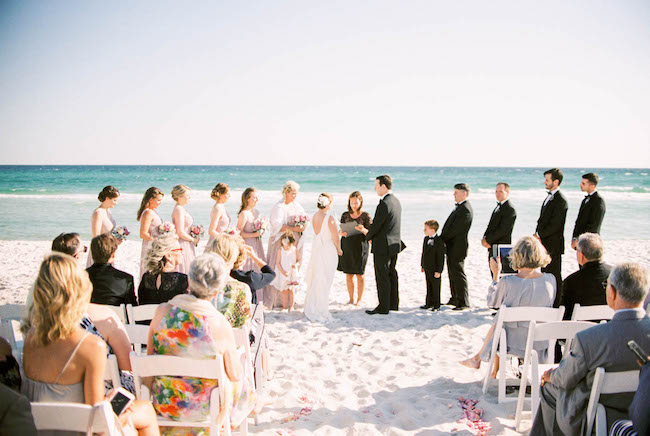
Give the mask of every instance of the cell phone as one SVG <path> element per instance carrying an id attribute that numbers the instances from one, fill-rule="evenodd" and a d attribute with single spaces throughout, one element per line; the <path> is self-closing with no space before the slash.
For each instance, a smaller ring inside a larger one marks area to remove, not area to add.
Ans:
<path id="1" fill-rule="evenodd" d="M 134 395 L 129 392 L 123 388 L 119 387 L 121 388 L 113 389 L 109 395 L 109 400 L 113 409 L 114 413 L 119 416 L 128 408 L 135 399 Z"/>
<path id="2" fill-rule="evenodd" d="M 506 274 L 516 274 L 517 272 L 512 268 L 509 256 L 511 249 L 512 251 L 513 246 L 509 244 L 494 244 L 492 247 L 492 257 L 496 260 L 497 256 L 501 258 L 502 268 L 501 273 Z"/>
<path id="3" fill-rule="evenodd" d="M 628 348 L 633 352 L 634 352 L 637 357 L 642 363 L 642 364 L 646 364 L 648 361 L 648 355 L 634 340 L 630 340 L 627 344 Z"/>

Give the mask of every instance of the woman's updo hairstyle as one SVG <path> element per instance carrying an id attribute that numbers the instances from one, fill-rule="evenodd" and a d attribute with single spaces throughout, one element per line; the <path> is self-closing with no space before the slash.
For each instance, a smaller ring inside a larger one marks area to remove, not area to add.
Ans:
<path id="1" fill-rule="evenodd" d="M 177 235 L 173 234 L 167 234 L 158 237 L 153 240 L 145 258 L 145 264 L 147 271 L 151 272 L 152 274 L 157 275 L 161 273 L 165 265 L 167 260 L 165 256 L 171 253 L 176 248 L 178 239 Z"/>
<path id="2" fill-rule="evenodd" d="M 321 193 L 319 196 L 316 204 L 318 209 L 324 209 L 332 203 L 333 199 L 333 198 L 332 194 L 328 193 Z"/>
<path id="3" fill-rule="evenodd" d="M 171 194 L 172 198 L 174 201 L 178 201 L 178 199 L 184 195 L 189 192 L 191 192 L 191 190 L 188 186 L 180 184 L 173 187 Z"/>
<path id="4" fill-rule="evenodd" d="M 189 293 L 197 298 L 204 299 L 208 298 L 218 293 L 224 289 L 226 282 L 229 277 L 229 271 L 223 259 L 216 255 L 211 253 L 199 255 L 191 263 L 188 276 L 189 286 Z"/>
<path id="5" fill-rule="evenodd" d="M 98 195 L 98 200 L 103 203 L 106 199 L 110 199 L 114 198 L 119 197 L 120 194 L 118 189 L 113 186 L 109 185 L 110 186 L 105 186 L 102 190 Z"/>
<path id="6" fill-rule="evenodd" d="M 218 183 L 213 189 L 211 192 L 211 198 L 216 201 L 218 201 L 222 195 L 224 195 L 228 192 L 230 188 L 228 187 L 230 186 L 225 183 Z"/>

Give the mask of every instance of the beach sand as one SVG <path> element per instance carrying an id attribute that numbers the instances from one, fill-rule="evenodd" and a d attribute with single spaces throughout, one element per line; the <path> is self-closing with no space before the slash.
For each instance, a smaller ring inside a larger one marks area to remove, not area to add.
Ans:
<path id="1" fill-rule="evenodd" d="M 470 287 L 471 310 L 455 313 L 448 307 L 437 313 L 420 310 L 425 294 L 424 276 L 420 271 L 419 262 L 422 241 L 418 240 L 405 241 L 408 247 L 399 257 L 397 268 L 400 276 L 400 311 L 386 316 L 365 314 L 363 310 L 376 307 L 377 301 L 372 259 L 368 262 L 365 293 L 360 307 L 346 305 L 348 298 L 343 273 L 336 274 L 330 297 L 333 322 L 324 325 L 311 323 L 303 316 L 304 288 L 296 294 L 297 310 L 293 312 L 267 312 L 266 319 L 274 374 L 266 389 L 268 403 L 259 416 L 259 425 L 249 427 L 252 434 L 277 435 L 376 435 L 411 435 L 474 434 L 464 423 L 456 422 L 464 415 L 458 404 L 458 397 L 480 400 L 477 407 L 484 409 L 484 418 L 491 426 L 490 435 L 519 434 L 514 431 L 515 402 L 497 405 L 495 383 L 484 397 L 481 390 L 482 371 L 473 371 L 457 363 L 476 351 L 494 318 L 485 306 L 485 298 L 490 281 L 485 250 L 477 241 L 472 241 L 465 267 Z M 0 241 L 0 303 L 23 303 L 37 272 L 40 260 L 49 250 L 50 242 L 16 241 Z M 605 260 L 611 263 L 630 261 L 650 265 L 650 241 L 646 240 L 605 241 Z M 139 265 L 140 242 L 131 239 L 120 246 L 117 254 L 116 267 L 137 276 Z M 563 259 L 563 276 L 578 269 L 574 252 L 568 246 Z M 449 300 L 449 284 L 445 270 L 442 282 L 442 302 Z M 530 427 L 530 421 L 524 421 L 524 431 Z M 305 259 L 309 258 L 307 243 Z"/>

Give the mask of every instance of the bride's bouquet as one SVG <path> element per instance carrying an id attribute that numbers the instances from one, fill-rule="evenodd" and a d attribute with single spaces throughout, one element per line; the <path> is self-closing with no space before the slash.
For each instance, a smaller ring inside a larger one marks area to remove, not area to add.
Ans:
<path id="1" fill-rule="evenodd" d="M 296 215 L 292 217 L 293 226 L 301 226 L 305 227 L 308 222 L 310 221 L 310 217 L 306 215 Z"/>
<path id="2" fill-rule="evenodd" d="M 168 221 L 164 222 L 158 226 L 158 230 L 161 235 L 174 234 L 176 234 L 176 230 L 174 224 Z"/>
<path id="3" fill-rule="evenodd" d="M 259 232 L 258 240 L 259 239 L 261 239 L 263 235 L 268 228 L 269 224 L 269 219 L 266 217 L 261 217 L 262 216 L 259 217 L 253 221 L 253 227 L 255 231 Z"/>
<path id="4" fill-rule="evenodd" d="M 119 227 L 115 227 L 111 232 L 111 235 L 117 239 L 119 241 L 123 241 L 127 239 L 127 237 L 130 233 L 126 226 L 117 226 Z"/>

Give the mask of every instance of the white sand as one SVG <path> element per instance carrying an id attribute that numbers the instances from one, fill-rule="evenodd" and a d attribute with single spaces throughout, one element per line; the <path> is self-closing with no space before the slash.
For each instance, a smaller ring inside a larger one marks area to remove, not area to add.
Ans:
<path id="1" fill-rule="evenodd" d="M 258 427 L 250 426 L 253 434 L 309 435 L 314 434 L 372 435 L 376 434 L 403 435 L 471 434 L 466 425 L 455 422 L 463 416 L 456 399 L 461 396 L 480 400 L 477 407 L 485 409 L 484 419 L 490 422 L 492 429 L 489 434 L 501 435 L 514 434 L 514 403 L 497 405 L 495 385 L 482 397 L 480 380 L 483 373 L 462 367 L 457 362 L 479 348 L 493 318 L 485 307 L 486 290 L 490 281 L 485 250 L 474 240 L 465 266 L 470 286 L 470 299 L 474 309 L 458 313 L 446 308 L 440 313 L 432 313 L 418 308 L 424 301 L 425 289 L 424 278 L 419 267 L 421 240 L 406 241 L 408 248 L 399 256 L 398 269 L 400 276 L 400 312 L 387 315 L 365 315 L 364 310 L 377 305 L 372 259 L 368 263 L 365 292 L 361 307 L 348 306 L 344 275 L 337 272 L 331 294 L 331 308 L 335 321 L 326 325 L 314 324 L 305 319 L 301 311 L 305 292 L 297 294 L 298 311 L 292 313 L 272 312 L 267 314 L 268 333 L 270 338 L 274 378 L 268 383 L 268 392 L 273 400 L 260 414 Z M 27 291 L 35 277 L 41 257 L 48 252 L 50 242 L 0 241 L 0 303 L 24 303 Z M 605 260 L 611 263 L 630 261 L 650 265 L 650 240 L 638 241 L 605 241 Z M 136 241 L 128 241 L 119 248 L 116 267 L 137 276 L 141 244 Z M 568 248 L 563 261 L 564 277 L 578 268 L 574 252 Z M 447 271 L 443 274 L 442 303 L 449 299 Z"/>

